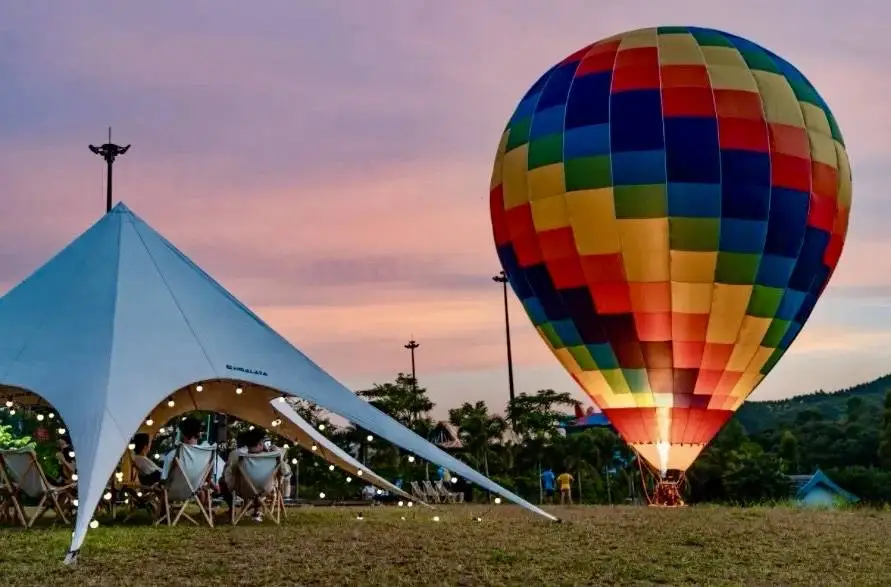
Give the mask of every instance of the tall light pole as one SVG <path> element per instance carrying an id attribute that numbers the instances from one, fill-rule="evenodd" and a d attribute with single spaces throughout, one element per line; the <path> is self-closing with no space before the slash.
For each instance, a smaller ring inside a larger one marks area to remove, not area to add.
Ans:
<path id="1" fill-rule="evenodd" d="M 127 145 L 123 147 L 111 142 L 111 129 L 109 126 L 108 138 L 108 142 L 100 146 L 89 145 L 89 150 L 105 159 L 107 165 L 106 194 L 106 213 L 110 211 L 112 207 L 112 201 L 113 186 L 112 182 L 113 172 L 113 167 L 116 157 L 125 154 L 132 145 Z"/>
<path id="2" fill-rule="evenodd" d="M 410 351 L 411 357 L 411 371 L 413 382 L 413 386 L 416 390 L 417 386 L 416 368 L 415 359 L 415 350 L 421 345 L 413 339 L 403 346 Z"/>
<path id="3" fill-rule="evenodd" d="M 508 292 L 508 278 L 503 270 L 499 274 L 492 277 L 493 281 L 502 285 L 503 289 L 503 295 L 506 339 L 507 359 L 509 390 L 509 396 L 511 407 L 515 399 L 515 391 L 513 371 L 511 341 L 509 319 Z"/>

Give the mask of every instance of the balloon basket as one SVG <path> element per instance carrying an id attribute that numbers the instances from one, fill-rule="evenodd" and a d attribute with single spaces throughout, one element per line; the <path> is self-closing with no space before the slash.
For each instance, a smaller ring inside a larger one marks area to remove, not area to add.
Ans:
<path id="1" fill-rule="evenodd" d="M 644 493 L 650 507 L 674 508 L 686 506 L 681 494 L 686 481 L 684 473 L 679 471 L 670 471 L 663 475 L 643 462 L 642 458 L 638 457 L 638 461 Z M 649 477 L 651 484 L 647 482 Z"/>

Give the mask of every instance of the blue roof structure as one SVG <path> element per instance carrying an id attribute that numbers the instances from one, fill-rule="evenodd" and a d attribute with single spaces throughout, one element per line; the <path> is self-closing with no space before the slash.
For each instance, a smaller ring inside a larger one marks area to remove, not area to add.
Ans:
<path id="1" fill-rule="evenodd" d="M 796 499 L 803 500 L 812 491 L 816 488 L 821 485 L 842 498 L 850 502 L 855 502 L 860 501 L 858 497 L 840 487 L 826 475 L 823 471 L 818 468 L 813 475 L 809 476 L 803 475 L 790 476 L 796 490 Z"/>

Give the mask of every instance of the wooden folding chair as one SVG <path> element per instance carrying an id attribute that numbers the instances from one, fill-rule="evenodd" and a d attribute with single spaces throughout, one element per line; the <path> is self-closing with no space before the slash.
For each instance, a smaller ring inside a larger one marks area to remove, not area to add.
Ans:
<path id="1" fill-rule="evenodd" d="M 425 480 L 423 483 L 424 494 L 432 501 L 435 503 L 443 503 L 444 499 L 435 488 L 430 481 Z"/>
<path id="2" fill-rule="evenodd" d="M 440 495 L 443 500 L 449 503 L 463 503 L 463 493 L 450 491 L 446 486 L 445 482 L 441 480 L 437 480 L 434 484 L 434 488 Z"/>
<path id="3" fill-rule="evenodd" d="M 18 500 L 16 487 L 10 479 L 6 471 L 5 465 L 3 460 L 2 453 L 0 453 L 0 523 L 6 523 L 19 524 L 26 527 L 28 523 L 24 515 L 24 511 Z"/>
<path id="4" fill-rule="evenodd" d="M 3 475 L 6 497 L 15 513 L 15 519 L 24 526 L 30 527 L 48 511 L 53 510 L 57 517 L 65 524 L 69 523 L 67 515 L 73 508 L 77 483 L 72 483 L 60 486 L 55 485 L 48 480 L 33 449 L 25 449 L 14 449 L 0 450 L 0 469 L 4 469 Z M 22 495 L 37 500 L 36 511 L 27 522 L 21 502 Z"/>
<path id="5" fill-rule="evenodd" d="M 279 525 L 284 512 L 282 458 L 281 451 L 260 453 L 244 453 L 238 455 L 236 465 L 232 473 L 232 490 L 233 498 L 231 512 L 232 525 L 237 525 L 250 508 L 259 503 L 263 513 Z M 240 508 L 235 505 L 235 497 L 240 497 L 243 502 Z"/>
<path id="6" fill-rule="evenodd" d="M 157 525 L 166 522 L 168 526 L 175 526 L 183 517 L 196 525 L 200 525 L 198 521 L 186 512 L 186 507 L 193 502 L 197 505 L 205 521 L 209 526 L 213 526 L 211 491 L 208 487 L 208 481 L 217 455 L 215 446 L 199 446 L 180 444 L 177 448 L 166 479 L 161 483 L 160 490 L 163 507 L 153 524 Z M 172 504 L 177 506 L 176 512 L 170 508 Z"/>

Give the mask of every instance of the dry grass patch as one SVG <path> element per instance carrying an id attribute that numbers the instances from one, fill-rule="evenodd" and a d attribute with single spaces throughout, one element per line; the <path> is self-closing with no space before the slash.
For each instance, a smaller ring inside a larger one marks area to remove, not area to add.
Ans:
<path id="1" fill-rule="evenodd" d="M 363 510 L 365 520 L 356 520 L 357 509 L 292 508 L 282 528 L 267 524 L 195 528 L 191 527 L 104 526 L 90 532 L 77 567 L 67 568 L 60 565 L 71 529 L 0 530 L 0 585 L 146 585 L 150 584 L 313 585 L 577 585 L 612 584 L 891 585 L 891 514 L 872 511 L 802 511 L 786 508 L 757 508 L 691 507 L 674 511 L 636 507 L 590 507 L 552 508 L 566 523 L 554 525 L 511 506 L 496 506 L 478 523 L 471 518 L 486 511 L 478 506 L 448 506 L 437 512 L 442 521 L 432 522 L 434 513 L 420 509 L 372 508 Z"/>

